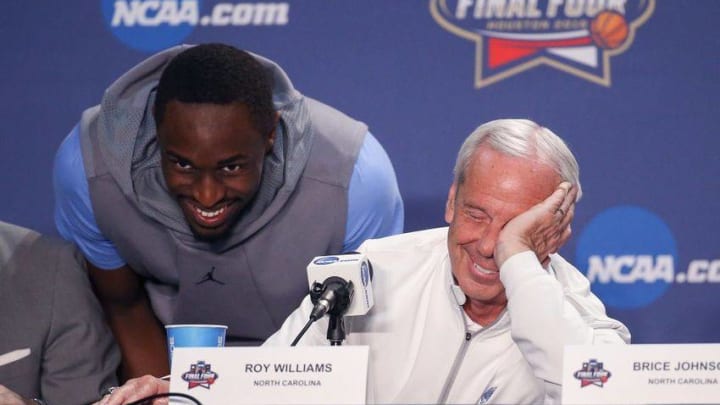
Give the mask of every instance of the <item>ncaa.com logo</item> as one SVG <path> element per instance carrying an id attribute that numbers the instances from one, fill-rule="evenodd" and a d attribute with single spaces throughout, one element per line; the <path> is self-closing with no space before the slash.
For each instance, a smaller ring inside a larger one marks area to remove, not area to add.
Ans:
<path id="1" fill-rule="evenodd" d="M 678 258 L 676 241 L 670 229 L 661 218 L 645 209 L 634 206 L 617 206 L 602 212 L 590 221 L 578 239 L 576 254 L 576 263 L 592 284 L 592 289 L 608 306 L 627 309 L 647 306 L 659 298 L 675 283 L 720 283 L 720 259 L 710 260 L 701 259 L 691 260 L 687 269 L 677 269 Z"/>
<path id="2" fill-rule="evenodd" d="M 122 43 L 136 50 L 153 52 L 179 44 L 192 33 L 197 26 L 206 27 L 278 26 L 288 25 L 289 20 L 289 4 L 285 2 L 214 2 L 199 0 L 102 0 L 102 12 L 105 22 L 112 32 Z"/>

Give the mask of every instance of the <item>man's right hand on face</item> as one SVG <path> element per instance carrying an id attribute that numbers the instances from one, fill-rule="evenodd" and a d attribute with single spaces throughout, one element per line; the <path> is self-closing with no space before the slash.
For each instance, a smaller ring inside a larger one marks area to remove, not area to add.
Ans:
<path id="1" fill-rule="evenodd" d="M 577 196 L 577 188 L 572 186 L 569 182 L 562 182 L 548 198 L 508 222 L 500 233 L 494 255 L 498 268 L 512 255 L 529 250 L 534 252 L 544 267 L 549 263 L 549 254 L 557 252 L 571 236 L 571 223 L 574 216 L 575 201 Z"/>

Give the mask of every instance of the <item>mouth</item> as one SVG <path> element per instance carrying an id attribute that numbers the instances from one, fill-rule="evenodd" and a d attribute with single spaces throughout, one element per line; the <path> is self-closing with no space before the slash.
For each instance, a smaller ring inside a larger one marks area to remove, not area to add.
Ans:
<path id="1" fill-rule="evenodd" d="M 481 281 L 490 282 L 497 280 L 499 277 L 499 272 L 495 270 L 490 270 L 474 262 L 471 262 L 471 266 L 474 277 L 477 281 Z"/>
<path id="2" fill-rule="evenodd" d="M 215 228 L 220 226 L 226 222 L 232 209 L 231 204 L 226 204 L 220 207 L 212 209 L 205 209 L 197 206 L 188 201 L 184 204 L 186 212 L 190 214 L 195 223 L 200 226 L 206 228 Z"/>
<path id="3" fill-rule="evenodd" d="M 473 266 L 474 270 L 482 274 L 491 275 L 496 274 L 497 272 L 490 270 L 486 269 L 482 267 L 476 263 L 473 263 Z"/>

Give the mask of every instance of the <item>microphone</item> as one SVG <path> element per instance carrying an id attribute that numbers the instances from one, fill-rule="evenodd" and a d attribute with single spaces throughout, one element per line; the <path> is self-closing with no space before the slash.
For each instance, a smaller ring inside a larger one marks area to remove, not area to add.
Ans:
<path id="1" fill-rule="evenodd" d="M 310 318 L 316 320 L 322 318 L 326 313 L 337 316 L 342 316 L 346 313 L 354 295 L 354 285 L 352 281 L 348 281 L 336 276 L 330 276 L 323 283 L 315 282 L 312 285 L 310 294 L 314 307 L 310 314 Z"/>
<path id="2" fill-rule="evenodd" d="M 332 345 L 340 345 L 345 337 L 344 315 L 354 316 L 366 314 L 374 304 L 374 299 L 372 287 L 372 266 L 364 254 L 358 253 L 315 257 L 307 267 L 311 301 L 314 306 L 307 322 L 290 345 L 295 346 L 313 323 L 327 314 L 330 316 L 328 324 L 327 338 Z"/>
<path id="3" fill-rule="evenodd" d="M 311 316 L 317 316 L 317 320 L 327 313 L 336 316 L 356 316 L 366 314 L 374 304 L 374 299 L 372 287 L 372 267 L 366 256 L 360 253 L 352 253 L 350 254 L 315 257 L 307 267 L 308 278 L 311 298 L 314 306 Z"/>

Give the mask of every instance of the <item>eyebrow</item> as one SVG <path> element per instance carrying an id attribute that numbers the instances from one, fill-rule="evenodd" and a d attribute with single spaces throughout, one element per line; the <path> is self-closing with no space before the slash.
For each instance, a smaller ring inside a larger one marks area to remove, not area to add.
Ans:
<path id="1" fill-rule="evenodd" d="M 466 210 L 470 210 L 482 212 L 484 214 L 490 217 L 490 215 L 485 208 L 481 207 L 477 205 L 464 202 L 462 205 Z"/>
<path id="2" fill-rule="evenodd" d="M 241 154 L 238 154 L 222 160 L 218 162 L 219 167 L 220 166 L 229 164 L 234 163 L 238 161 L 246 160 L 245 156 Z"/>
<path id="3" fill-rule="evenodd" d="M 237 154 L 224 159 L 217 162 L 217 166 L 222 166 L 240 161 L 246 160 L 246 157 L 242 154 Z M 196 165 L 192 160 L 177 153 L 165 149 L 164 152 L 169 156 L 176 159 L 185 161 L 189 163 L 194 166 Z"/>
<path id="4" fill-rule="evenodd" d="M 163 149 L 163 153 L 164 153 L 170 157 L 173 158 L 180 160 L 186 161 L 192 163 L 190 159 L 186 158 L 181 155 L 167 150 L 168 149 Z"/>

